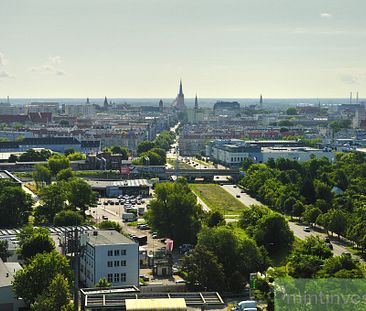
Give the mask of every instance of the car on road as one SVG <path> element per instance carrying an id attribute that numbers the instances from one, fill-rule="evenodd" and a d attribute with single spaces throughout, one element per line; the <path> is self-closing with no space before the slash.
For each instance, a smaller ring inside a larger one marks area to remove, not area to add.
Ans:
<path id="1" fill-rule="evenodd" d="M 103 220 L 108 220 L 108 217 L 104 215 L 102 217 Z"/>
<path id="2" fill-rule="evenodd" d="M 241 193 L 245 193 L 245 191 L 243 190 L 241 190 Z"/>
<path id="3" fill-rule="evenodd" d="M 152 235 L 152 239 L 157 239 L 158 237 L 157 233 L 153 233 Z"/>
<path id="4" fill-rule="evenodd" d="M 306 227 L 302 230 L 305 232 L 310 232 L 311 231 L 309 227 Z"/>
<path id="5" fill-rule="evenodd" d="M 325 244 L 327 245 L 330 250 L 333 250 L 333 245 L 330 243 Z"/>
<path id="6" fill-rule="evenodd" d="M 234 184 L 233 188 L 237 188 L 236 184 L 235 186 Z"/>
<path id="7" fill-rule="evenodd" d="M 238 194 L 237 193 L 236 198 L 240 198 L 240 195 Z"/>
<path id="8" fill-rule="evenodd" d="M 180 280 L 176 280 L 175 283 L 178 284 L 186 284 L 186 281 L 182 279 L 178 279 Z"/>
<path id="9" fill-rule="evenodd" d="M 330 243 L 330 238 L 329 237 L 325 237 L 324 240 L 325 243 Z"/>

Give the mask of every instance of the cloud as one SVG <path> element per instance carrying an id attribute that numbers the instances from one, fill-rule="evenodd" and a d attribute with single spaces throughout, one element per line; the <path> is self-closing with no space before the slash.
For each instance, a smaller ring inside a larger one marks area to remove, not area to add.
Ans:
<path id="1" fill-rule="evenodd" d="M 15 77 L 7 72 L 8 71 L 3 70 L 1 71 L 0 72 L 0 79 L 8 79 L 13 78 Z"/>
<path id="2" fill-rule="evenodd" d="M 59 56 L 50 56 L 48 59 L 50 63 L 54 64 L 57 65 L 55 64 L 60 64 L 61 62 L 61 57 Z"/>
<path id="3" fill-rule="evenodd" d="M 7 61 L 3 53 L 0 52 L 0 66 L 5 66 L 7 63 Z"/>
<path id="4" fill-rule="evenodd" d="M 324 12 L 325 13 L 321 13 L 320 16 L 321 18 L 328 19 L 332 18 L 332 14 Z"/>
<path id="5" fill-rule="evenodd" d="M 62 60 L 60 56 L 49 56 L 46 61 L 42 64 L 38 66 L 32 66 L 28 68 L 29 72 L 45 74 L 53 74 L 59 76 L 65 75 L 65 72 L 58 66 L 61 64 Z"/>
<path id="6" fill-rule="evenodd" d="M 354 84 L 358 83 L 359 78 L 353 75 L 347 74 L 344 74 L 340 75 L 340 80 L 345 83 L 348 84 Z"/>

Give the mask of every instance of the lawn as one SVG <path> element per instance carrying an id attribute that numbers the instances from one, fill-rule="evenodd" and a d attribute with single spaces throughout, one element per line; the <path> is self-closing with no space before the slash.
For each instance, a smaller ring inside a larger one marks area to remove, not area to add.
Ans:
<path id="1" fill-rule="evenodd" d="M 196 195 L 200 197 L 203 202 L 210 208 L 213 210 L 221 210 L 224 214 L 233 215 L 238 215 L 243 208 L 245 208 L 245 205 L 235 198 L 230 194 L 218 185 L 214 184 L 190 184 L 191 189 Z"/>
<path id="2" fill-rule="evenodd" d="M 178 161 L 179 169 L 191 169 L 195 168 L 190 165 L 184 162 L 180 161 Z M 167 162 L 175 168 L 176 164 L 176 160 L 174 159 L 167 159 Z"/>

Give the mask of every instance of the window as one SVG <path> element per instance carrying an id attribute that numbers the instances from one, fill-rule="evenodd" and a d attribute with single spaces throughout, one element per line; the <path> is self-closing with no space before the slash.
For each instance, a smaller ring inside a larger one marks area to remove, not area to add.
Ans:
<path id="1" fill-rule="evenodd" d="M 120 262 L 118 261 L 114 261 L 114 266 L 116 267 L 117 265 L 117 268 L 120 264 Z"/>
<path id="2" fill-rule="evenodd" d="M 120 251 L 118 250 L 114 250 L 114 256 L 119 256 Z"/>
<path id="3" fill-rule="evenodd" d="M 112 267 L 113 266 L 113 262 L 112 261 L 108 261 L 107 264 L 108 267 Z"/>
<path id="4" fill-rule="evenodd" d="M 122 256 L 126 255 L 126 250 L 124 249 L 122 250 L 121 251 L 121 255 L 124 255 Z"/>
<path id="5" fill-rule="evenodd" d="M 108 250 L 108 256 L 113 256 L 113 251 L 112 250 Z"/>
<path id="6" fill-rule="evenodd" d="M 126 282 L 126 273 L 121 273 L 121 282 Z"/>
<path id="7" fill-rule="evenodd" d="M 120 277 L 119 273 L 115 273 L 114 276 L 114 283 L 116 283 L 120 282 Z"/>
<path id="8" fill-rule="evenodd" d="M 121 262 L 121 266 L 126 266 L 126 260 L 122 260 Z"/>
<path id="9" fill-rule="evenodd" d="M 113 282 L 113 274 L 108 274 L 108 282 L 111 283 Z"/>

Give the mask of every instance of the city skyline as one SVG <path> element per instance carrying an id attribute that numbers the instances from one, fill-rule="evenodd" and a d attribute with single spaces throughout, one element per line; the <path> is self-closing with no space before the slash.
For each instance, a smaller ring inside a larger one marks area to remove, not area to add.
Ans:
<path id="1" fill-rule="evenodd" d="M 15 1 L 4 0 L 0 5 L 0 17 L 2 21 L 0 53 L 0 98 L 27 98 L 98 98 L 106 95 L 112 98 L 175 98 L 178 81 L 182 78 L 186 98 L 194 98 L 196 91 L 201 98 L 258 98 L 261 93 L 268 98 L 347 98 L 350 91 L 363 93 L 366 80 L 365 40 L 366 34 L 363 14 L 366 4 L 360 0 L 352 1 L 352 5 L 345 6 L 343 1 L 326 0 L 321 2 L 312 0 L 297 4 L 290 0 L 278 1 L 249 1 L 245 0 L 215 1 L 172 1 L 160 0 L 122 1 L 110 0 L 102 2 L 97 0 L 72 2 L 68 0 L 55 4 L 45 0 Z"/>

